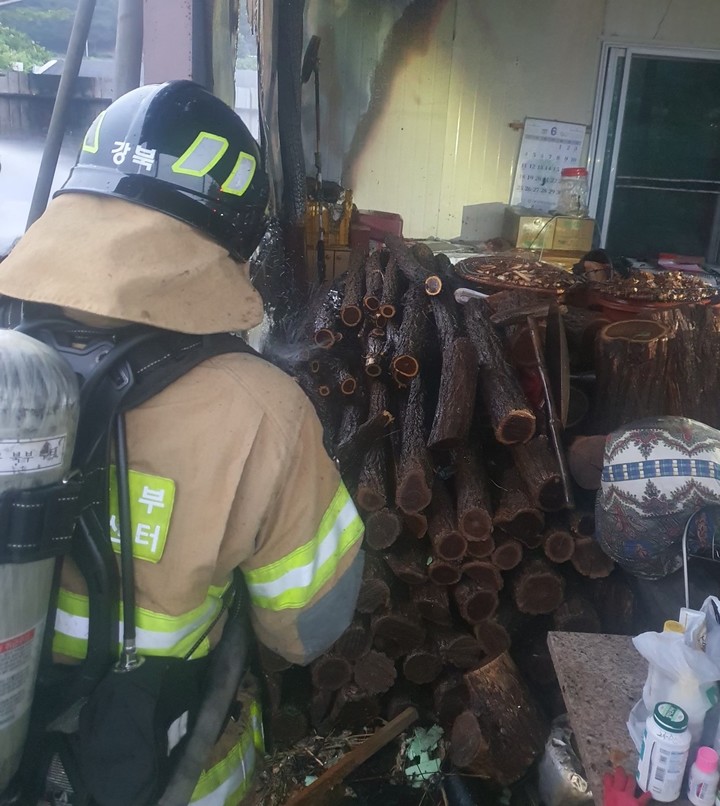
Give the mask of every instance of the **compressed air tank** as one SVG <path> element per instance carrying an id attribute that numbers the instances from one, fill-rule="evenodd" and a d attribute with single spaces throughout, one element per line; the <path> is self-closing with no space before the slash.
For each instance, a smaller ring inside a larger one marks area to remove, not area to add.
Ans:
<path id="1" fill-rule="evenodd" d="M 59 353 L 30 336 L 10 330 L 0 330 L 0 493 L 48 485 L 63 480 L 70 470 L 79 414 L 79 390 L 76 376 Z M 0 566 L 0 792 L 4 790 L 18 767 L 27 731 L 33 691 L 37 674 L 52 584 L 54 558 Z M 0 543 L 7 538 L 0 532 Z"/>

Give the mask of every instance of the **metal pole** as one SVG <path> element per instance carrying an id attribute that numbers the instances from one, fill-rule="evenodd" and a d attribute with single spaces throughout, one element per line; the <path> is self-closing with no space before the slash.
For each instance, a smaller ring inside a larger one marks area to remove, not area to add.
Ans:
<path id="1" fill-rule="evenodd" d="M 96 3 L 96 0 L 78 0 L 77 7 L 58 90 L 47 135 L 27 223 L 27 227 L 31 226 L 43 213 L 47 205 L 62 144 L 70 105 L 79 73 Z"/>
<path id="2" fill-rule="evenodd" d="M 143 0 L 119 0 L 118 5 L 114 76 L 113 98 L 116 99 L 128 92 L 140 86 L 142 61 L 143 41 Z"/>

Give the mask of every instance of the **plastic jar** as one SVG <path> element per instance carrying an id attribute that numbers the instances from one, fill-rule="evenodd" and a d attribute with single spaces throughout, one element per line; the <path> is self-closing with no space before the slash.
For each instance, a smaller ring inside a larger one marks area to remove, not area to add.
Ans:
<path id="1" fill-rule="evenodd" d="M 709 747 L 700 747 L 697 752 L 696 759 L 691 768 L 688 783 L 688 798 L 694 806 L 714 806 L 720 775 L 718 771 L 718 755 L 715 750 Z"/>
<path id="2" fill-rule="evenodd" d="M 586 169 L 578 167 L 562 168 L 561 174 L 557 212 L 561 215 L 582 218 L 588 216 L 588 173 Z"/>
<path id="3" fill-rule="evenodd" d="M 652 715 L 647 718 L 640 754 L 636 779 L 643 792 L 649 792 L 657 802 L 671 802 L 677 799 L 680 795 L 691 742 L 687 713 L 679 706 L 666 702 L 661 702 L 656 705 Z"/>

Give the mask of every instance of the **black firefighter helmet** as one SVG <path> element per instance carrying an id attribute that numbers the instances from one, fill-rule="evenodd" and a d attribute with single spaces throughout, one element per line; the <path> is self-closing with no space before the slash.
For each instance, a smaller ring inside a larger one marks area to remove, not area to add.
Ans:
<path id="1" fill-rule="evenodd" d="M 269 185 L 257 143 L 241 119 L 232 109 L 199 85 L 189 81 L 174 81 L 159 85 L 148 85 L 129 92 L 114 102 L 96 118 L 84 138 L 77 162 L 68 179 L 56 195 L 73 192 L 112 196 L 167 214 L 200 230 L 226 248 L 235 259 L 247 261 L 256 248 L 264 232 Z"/>

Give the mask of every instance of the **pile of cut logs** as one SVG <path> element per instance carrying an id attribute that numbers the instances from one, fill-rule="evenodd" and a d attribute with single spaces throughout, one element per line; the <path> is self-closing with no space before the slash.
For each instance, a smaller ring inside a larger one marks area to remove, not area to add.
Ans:
<path id="1" fill-rule="evenodd" d="M 386 248 L 354 257 L 349 272 L 326 291 L 311 314 L 301 358 L 287 367 L 316 405 L 329 447 L 364 518 L 366 563 L 354 622 L 333 648 L 307 670 L 291 668 L 263 649 L 261 658 L 270 705 L 273 739 L 291 743 L 312 729 L 359 728 L 379 717 L 392 718 L 410 702 L 441 724 L 450 738 L 451 760 L 461 769 L 505 786 L 519 779 L 543 748 L 547 716 L 553 714 L 559 696 L 545 642 L 548 629 L 624 632 L 632 630 L 632 596 L 594 540 L 593 492 L 597 467 L 588 471 L 582 440 L 569 461 L 565 450 L 593 414 L 588 394 L 557 379 L 556 356 L 549 354 L 551 321 L 559 322 L 567 336 L 569 364 L 579 377 L 592 366 L 595 337 L 606 321 L 599 314 L 562 305 L 553 297 L 508 291 L 459 304 L 454 294 L 460 282 L 447 257 L 388 236 Z M 581 486 L 572 480 L 577 466 L 591 481 Z"/>

